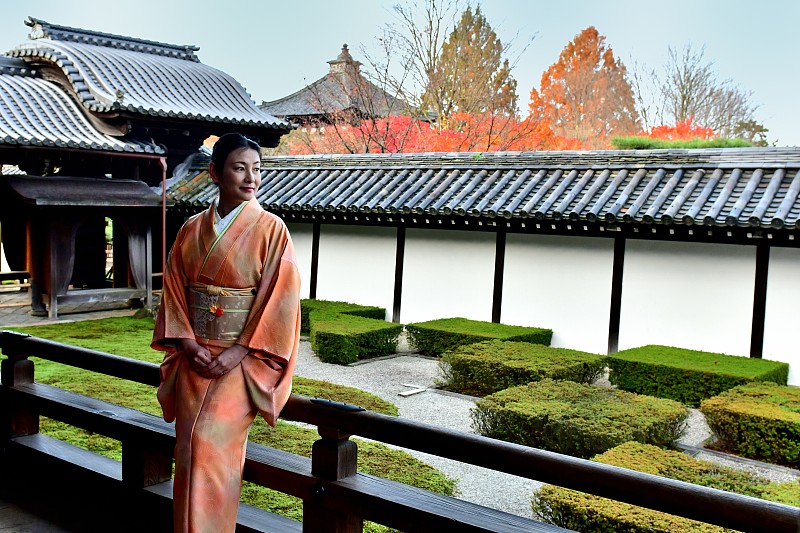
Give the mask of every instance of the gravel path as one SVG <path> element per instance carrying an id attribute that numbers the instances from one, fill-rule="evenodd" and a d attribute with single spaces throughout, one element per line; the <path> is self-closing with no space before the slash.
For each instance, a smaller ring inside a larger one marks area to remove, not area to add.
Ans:
<path id="1" fill-rule="evenodd" d="M 376 395 L 396 405 L 401 417 L 464 432 L 472 432 L 469 413 L 475 401 L 471 397 L 432 390 L 439 375 L 438 360 L 416 355 L 401 342 L 397 355 L 344 366 L 322 363 L 314 354 L 308 341 L 301 341 L 295 375 L 358 388 Z M 488 507 L 531 518 L 530 499 L 532 494 L 541 484 L 535 481 L 466 464 L 411 450 L 405 451 L 438 469 L 450 478 L 457 480 L 457 497 Z M 726 461 L 733 466 L 752 469 L 775 480 L 798 479 L 800 472 L 784 468 L 773 467 L 752 461 L 735 461 L 694 449 L 701 459 Z M 679 443 L 690 448 L 699 448 L 711 434 L 702 414 L 695 409 L 690 409 L 687 431 Z M 404 397 L 398 394 L 415 388 L 426 388 L 423 392 Z M 597 384 L 604 383 L 602 378 Z"/>

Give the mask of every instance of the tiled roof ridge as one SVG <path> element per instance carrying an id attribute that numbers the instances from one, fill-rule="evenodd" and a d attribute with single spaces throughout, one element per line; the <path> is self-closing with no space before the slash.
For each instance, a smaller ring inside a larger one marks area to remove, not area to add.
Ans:
<path id="1" fill-rule="evenodd" d="M 625 150 L 555 151 L 519 152 L 446 152 L 359 154 L 317 154 L 293 156 L 271 156 L 264 158 L 261 165 L 269 167 L 298 166 L 340 167 L 354 165 L 363 166 L 371 164 L 378 166 L 423 166 L 432 165 L 484 167 L 513 165 L 550 166 L 567 165 L 571 167 L 603 165 L 623 165 L 629 167 L 636 165 L 649 166 L 654 165 L 671 167 L 675 165 L 698 164 L 747 164 L 751 162 L 763 167 L 766 158 L 782 165 L 800 166 L 800 147 L 747 147 L 740 148 Z"/>
<path id="2" fill-rule="evenodd" d="M 30 77 L 38 77 L 38 71 L 32 68 L 29 64 L 22 60 L 17 58 L 4 55 L 0 55 L 0 75 L 10 75 Z"/>
<path id="3" fill-rule="evenodd" d="M 195 120 L 205 120 L 217 122 L 226 122 L 249 126 L 259 126 L 266 125 L 272 128 L 290 130 L 290 125 L 258 108 L 244 88 L 224 72 L 197 61 L 191 63 L 192 68 L 205 69 L 205 74 L 218 76 L 219 81 L 235 91 L 241 88 L 241 96 L 248 101 L 252 111 L 266 116 L 233 117 L 226 119 L 221 115 L 210 113 L 206 110 L 188 111 L 177 111 L 167 108 L 156 108 L 147 96 L 149 105 L 145 105 L 137 95 L 127 95 L 123 87 L 108 95 L 96 94 L 91 90 L 89 77 L 96 75 L 91 69 L 81 69 L 79 63 L 81 54 L 97 44 L 73 43 L 44 38 L 29 41 L 18 46 L 8 52 L 9 56 L 26 60 L 42 60 L 50 63 L 52 68 L 60 70 L 67 79 L 79 101 L 90 111 L 102 113 L 114 110 L 120 110 L 156 116 Z M 119 49 L 118 54 L 138 53 L 134 50 Z M 165 57 L 162 62 L 173 61 L 175 57 Z M 212 98 L 215 104 L 219 103 L 216 95 Z M 204 96 L 209 96 L 207 90 Z"/>
<path id="4" fill-rule="evenodd" d="M 257 106 L 266 112 L 266 108 L 289 101 L 290 101 L 303 94 L 311 90 L 315 87 L 323 84 L 328 79 L 328 73 L 325 76 L 315 81 L 288 95 L 275 100 L 267 101 L 263 101 Z M 320 114 L 324 111 L 320 110 Z"/>
<path id="5" fill-rule="evenodd" d="M 149 141 L 141 141 L 128 137 L 118 138 L 99 131 L 80 109 L 80 103 L 71 98 L 60 86 L 41 77 L 0 75 L 0 145 L 23 146 L 36 146 L 100 151 L 163 154 L 165 150 Z"/>
<path id="6" fill-rule="evenodd" d="M 318 216 L 337 221 L 339 216 L 355 221 L 360 216 L 393 217 L 422 216 L 420 223 L 438 225 L 444 221 L 427 217 L 456 217 L 468 224 L 467 217 L 520 220 L 558 221 L 612 224 L 620 223 L 753 228 L 800 229 L 800 148 L 735 148 L 731 149 L 512 153 L 379 154 L 330 156 L 266 157 L 262 162 L 262 185 L 258 197 L 264 208 L 306 221 Z M 178 205 L 195 206 L 208 205 L 216 191 L 200 173 L 173 186 L 168 193 Z M 589 226 L 582 224 L 574 227 L 587 231 Z"/>
<path id="7" fill-rule="evenodd" d="M 133 51 L 197 62 L 200 60 L 195 53 L 200 48 L 193 45 L 181 45 L 148 40 L 84 29 L 52 24 L 40 19 L 29 17 L 25 24 L 33 28 L 29 36 L 32 40 L 44 38 L 55 40 L 81 43 Z"/>

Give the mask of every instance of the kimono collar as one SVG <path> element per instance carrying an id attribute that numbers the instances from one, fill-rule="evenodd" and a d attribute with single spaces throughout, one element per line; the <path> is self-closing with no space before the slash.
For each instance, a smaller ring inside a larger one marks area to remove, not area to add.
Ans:
<path id="1" fill-rule="evenodd" d="M 234 244 L 253 224 L 263 210 L 257 200 L 253 197 L 245 206 L 241 208 L 233 221 L 225 228 L 221 234 L 217 235 L 214 229 L 216 207 L 213 203 L 204 214 L 204 218 L 201 228 L 201 237 L 205 254 L 204 260 L 200 268 L 197 279 L 203 283 L 212 284 L 217 276 Z"/>

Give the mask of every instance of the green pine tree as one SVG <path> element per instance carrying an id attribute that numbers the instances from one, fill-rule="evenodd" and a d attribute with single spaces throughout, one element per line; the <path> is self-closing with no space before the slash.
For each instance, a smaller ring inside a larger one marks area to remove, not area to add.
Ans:
<path id="1" fill-rule="evenodd" d="M 474 11 L 469 6 L 464 12 L 443 46 L 434 70 L 428 74 L 427 85 L 422 97 L 423 109 L 437 115 L 440 126 L 446 126 L 448 119 L 455 113 L 483 114 L 488 113 L 515 116 L 517 106 L 516 81 L 511 77 L 509 59 L 503 59 L 504 47 L 478 6 Z"/>

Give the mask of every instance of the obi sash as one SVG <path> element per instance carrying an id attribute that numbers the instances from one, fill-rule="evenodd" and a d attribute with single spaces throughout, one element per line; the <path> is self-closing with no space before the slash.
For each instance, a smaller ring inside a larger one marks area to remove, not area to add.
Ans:
<path id="1" fill-rule="evenodd" d="M 256 288 L 237 289 L 220 287 L 193 282 L 188 289 L 188 300 L 190 311 L 189 315 L 195 335 L 200 338 L 227 341 L 236 341 L 241 334 L 246 324 L 248 315 L 255 297 Z"/>

